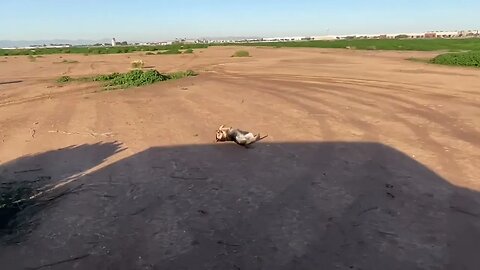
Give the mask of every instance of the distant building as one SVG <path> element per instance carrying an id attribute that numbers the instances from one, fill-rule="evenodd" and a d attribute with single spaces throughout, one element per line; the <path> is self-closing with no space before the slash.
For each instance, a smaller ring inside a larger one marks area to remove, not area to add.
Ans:
<path id="1" fill-rule="evenodd" d="M 112 46 L 116 46 L 116 42 L 115 38 L 112 38 L 111 44 Z"/>
<path id="2" fill-rule="evenodd" d="M 458 37 L 459 35 L 458 31 L 436 31 L 435 33 L 437 38 L 451 38 Z"/>
<path id="3" fill-rule="evenodd" d="M 326 36 L 316 36 L 312 37 L 314 41 L 315 40 L 334 40 L 338 38 L 334 35 L 328 35 Z"/>

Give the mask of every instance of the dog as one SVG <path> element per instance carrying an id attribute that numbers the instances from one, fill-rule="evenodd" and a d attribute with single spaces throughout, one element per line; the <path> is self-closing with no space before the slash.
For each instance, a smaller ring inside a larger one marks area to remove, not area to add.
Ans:
<path id="1" fill-rule="evenodd" d="M 225 142 L 232 141 L 239 145 L 246 147 L 269 136 L 267 135 L 263 137 L 259 134 L 254 134 L 250 132 L 238 129 L 235 129 L 231 127 L 225 127 L 225 125 L 221 125 L 216 132 L 216 142 Z"/>

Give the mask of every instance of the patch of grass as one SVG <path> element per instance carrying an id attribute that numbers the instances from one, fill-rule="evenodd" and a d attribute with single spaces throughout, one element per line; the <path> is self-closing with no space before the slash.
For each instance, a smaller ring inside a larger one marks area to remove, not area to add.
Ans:
<path id="1" fill-rule="evenodd" d="M 47 176 L 39 176 L 30 179 L 10 181 L 1 176 L 0 181 L 0 237 L 2 244 L 15 245 L 26 240 L 30 234 L 39 224 L 40 219 L 38 215 L 43 212 L 46 208 L 50 207 L 69 194 L 75 193 L 78 188 L 68 189 L 58 189 L 54 192 L 42 193 L 47 191 L 51 186 L 51 177 Z"/>
<path id="2" fill-rule="evenodd" d="M 76 60 L 72 60 L 65 59 L 59 63 L 70 64 L 78 63 L 80 62 Z"/>
<path id="3" fill-rule="evenodd" d="M 440 55 L 436 57 L 431 60 L 431 63 L 437 64 L 448 65 L 461 66 L 476 67 L 480 67 L 480 51 L 470 51 L 472 52 L 453 53 L 449 53 Z"/>
<path id="4" fill-rule="evenodd" d="M 179 54 L 183 53 L 180 50 L 176 49 L 171 49 L 169 50 L 157 52 L 158 55 L 166 55 Z"/>
<path id="5" fill-rule="evenodd" d="M 74 79 L 69 76 L 62 76 L 56 80 L 59 83 L 65 83 L 73 81 L 73 80 Z"/>
<path id="6" fill-rule="evenodd" d="M 183 52 L 183 53 L 187 54 L 191 54 L 195 51 L 192 49 L 188 49 Z"/>
<path id="7" fill-rule="evenodd" d="M 119 74 L 121 73 L 116 72 L 114 73 L 113 73 L 105 75 L 100 75 L 92 78 L 93 81 L 108 81 L 113 80 L 123 75 Z"/>
<path id="8" fill-rule="evenodd" d="M 110 80 L 106 80 L 105 86 L 109 89 L 124 88 L 135 87 L 152 84 L 161 81 L 165 81 L 169 79 L 168 75 L 162 74 L 156 70 L 150 70 L 146 71 L 138 70 L 134 70 L 124 74 L 119 74 L 115 76 Z"/>
<path id="9" fill-rule="evenodd" d="M 139 69 L 143 68 L 145 63 L 144 62 L 143 60 L 135 60 L 131 62 L 131 67 L 135 69 Z"/>
<path id="10" fill-rule="evenodd" d="M 237 51 L 231 56 L 234 57 L 250 57 L 250 53 L 249 52 L 244 50 L 239 50 L 241 51 Z"/>
<path id="11" fill-rule="evenodd" d="M 29 219 L 35 214 L 34 207 L 37 202 L 36 200 L 31 200 L 27 199 L 36 194 L 39 187 L 37 182 L 21 181 L 23 182 L 15 182 L 3 183 L 0 186 L 0 238 L 3 242 L 8 239 L 14 241 L 18 237 L 26 236 L 29 233 L 26 231 L 28 222 L 33 222 Z"/>
<path id="12" fill-rule="evenodd" d="M 188 70 L 186 71 L 180 71 L 168 74 L 168 75 L 170 79 L 179 79 L 192 76 L 196 76 L 199 75 L 192 70 Z"/>
<path id="13" fill-rule="evenodd" d="M 147 85 L 162 81 L 173 80 L 179 79 L 192 76 L 197 76 L 198 74 L 191 70 L 174 72 L 167 74 L 163 74 L 154 69 L 145 71 L 138 69 L 135 70 L 132 70 L 126 73 L 117 73 L 119 72 L 104 75 L 100 75 L 92 77 L 83 77 L 75 79 L 68 76 L 63 76 L 58 79 L 57 78 L 57 82 L 63 83 L 75 81 L 79 81 L 88 82 L 88 81 L 103 82 L 105 90 L 121 89 L 140 86 Z"/>
<path id="14" fill-rule="evenodd" d="M 79 61 L 75 60 L 62 59 L 64 60 L 57 62 L 53 62 L 53 64 L 72 64 L 79 63 Z"/>

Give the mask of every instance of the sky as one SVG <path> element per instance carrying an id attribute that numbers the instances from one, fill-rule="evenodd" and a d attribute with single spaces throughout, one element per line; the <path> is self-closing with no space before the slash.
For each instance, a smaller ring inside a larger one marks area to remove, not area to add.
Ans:
<path id="1" fill-rule="evenodd" d="M 92 40 L 116 37 L 118 41 L 160 41 L 185 38 L 256 36 L 267 37 L 337 34 L 362 34 L 416 32 L 435 30 L 480 29 L 480 1 L 475 0 L 287 0 L 167 0 L 6 0 L 1 2 L 0 29 L 0 40 L 88 39 Z"/>

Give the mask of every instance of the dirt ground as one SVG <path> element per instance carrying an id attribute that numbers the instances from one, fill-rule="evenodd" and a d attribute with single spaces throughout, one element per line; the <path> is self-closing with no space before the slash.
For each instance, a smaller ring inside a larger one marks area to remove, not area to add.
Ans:
<path id="1" fill-rule="evenodd" d="M 431 57 L 434 53 L 362 51 L 323 49 L 247 48 L 252 56 L 248 58 L 231 58 L 237 47 L 214 47 L 195 51 L 192 55 L 147 56 L 142 53 L 115 55 L 48 55 L 32 61 L 24 56 L 0 58 L 0 181 L 4 189 L 7 183 L 26 181 L 32 185 L 52 187 L 61 183 L 58 188 L 23 205 L 15 214 L 0 212 L 0 264 L 2 269 L 393 269 L 480 269 L 480 70 L 432 65 L 406 60 L 411 57 Z M 200 76 L 137 88 L 106 92 L 94 83 L 73 83 L 62 86 L 54 82 L 61 75 L 78 76 L 128 71 L 131 61 L 138 59 L 162 72 L 194 69 Z M 215 129 L 222 124 L 267 134 L 267 138 L 250 150 L 229 143 L 215 143 Z M 64 60 L 75 60 L 79 63 L 60 63 Z"/>

